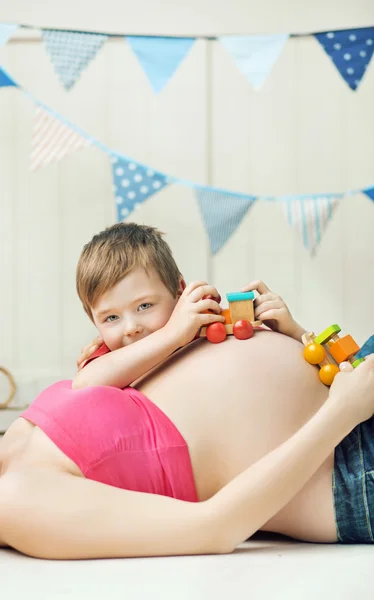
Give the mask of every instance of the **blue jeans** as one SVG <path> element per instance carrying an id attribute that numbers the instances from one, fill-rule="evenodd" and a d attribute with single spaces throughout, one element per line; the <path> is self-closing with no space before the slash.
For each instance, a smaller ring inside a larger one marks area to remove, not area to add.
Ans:
<path id="1" fill-rule="evenodd" d="M 356 426 L 349 435 L 345 437 L 335 449 L 335 456 L 333 476 L 333 493 L 336 523 L 337 540 L 342 543 L 374 543 L 374 416 L 368 420 Z M 370 353 L 374 352 L 374 336 L 370 337 L 356 356 L 365 356 Z"/>

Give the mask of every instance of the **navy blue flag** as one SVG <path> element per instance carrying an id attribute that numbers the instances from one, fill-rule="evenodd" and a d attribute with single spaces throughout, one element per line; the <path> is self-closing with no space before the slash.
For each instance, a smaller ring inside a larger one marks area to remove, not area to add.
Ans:
<path id="1" fill-rule="evenodd" d="M 357 89 L 366 71 L 373 54 L 374 48 L 374 27 L 362 28 L 314 34 L 341 74 L 352 90 Z"/>
<path id="2" fill-rule="evenodd" d="M 113 190 L 116 202 L 118 221 L 122 221 L 127 218 L 132 211 L 140 206 L 148 198 L 162 189 L 168 184 L 166 176 L 154 170 L 118 156 L 112 155 L 111 160 L 112 164 L 113 182 Z"/>

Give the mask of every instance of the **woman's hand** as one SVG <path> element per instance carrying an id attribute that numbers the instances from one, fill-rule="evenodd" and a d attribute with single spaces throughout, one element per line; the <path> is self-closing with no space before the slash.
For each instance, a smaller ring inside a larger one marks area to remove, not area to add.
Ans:
<path id="1" fill-rule="evenodd" d="M 263 281 L 255 280 L 240 290 L 243 292 L 255 291 L 259 294 L 254 303 L 255 311 L 255 318 L 263 321 L 264 324 L 274 331 L 281 333 L 300 341 L 302 336 L 306 330 L 301 327 L 293 318 L 287 306 L 282 298 L 270 290 Z"/>
<path id="2" fill-rule="evenodd" d="M 77 360 L 77 366 L 78 372 L 84 367 L 85 363 L 100 346 L 103 342 L 102 336 L 97 336 L 93 341 L 88 344 L 83 348 L 82 347 L 81 353 Z"/>
<path id="3" fill-rule="evenodd" d="M 344 362 L 340 364 L 340 372 L 335 377 L 333 383 L 330 388 L 329 396 L 326 404 L 339 404 L 342 408 L 351 418 L 354 426 L 372 417 L 374 413 L 374 354 L 370 354 L 364 359 L 366 360 L 354 369 L 350 363 Z"/>

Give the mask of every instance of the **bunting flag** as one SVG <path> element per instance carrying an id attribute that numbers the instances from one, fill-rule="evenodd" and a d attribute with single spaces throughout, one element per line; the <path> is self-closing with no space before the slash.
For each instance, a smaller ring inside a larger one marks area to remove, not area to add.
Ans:
<path id="1" fill-rule="evenodd" d="M 372 188 L 367 188 L 362 190 L 364 194 L 366 194 L 370 199 L 374 201 L 374 187 L 370 187 Z"/>
<path id="2" fill-rule="evenodd" d="M 0 88 L 3 87 L 18 87 L 18 86 L 12 78 L 0 67 Z"/>
<path id="3" fill-rule="evenodd" d="M 317 39 L 333 62 L 344 79 L 352 90 L 357 89 L 365 73 L 373 54 L 374 48 L 374 27 L 369 27 L 365 28 L 352 29 L 341 31 L 335 31 L 324 33 L 318 33 L 314 34 Z"/>
<path id="4" fill-rule="evenodd" d="M 196 195 L 200 208 L 202 216 L 209 238 L 211 250 L 214 255 L 221 249 L 237 228 L 249 209 L 257 198 L 253 196 L 247 196 L 206 188 L 196 187 Z"/>
<path id="5" fill-rule="evenodd" d="M 132 211 L 140 206 L 145 200 L 165 187 L 168 183 L 166 176 L 154 170 L 116 155 L 112 155 L 111 160 L 112 164 L 113 186 L 117 209 L 118 222 L 126 219 Z"/>
<path id="6" fill-rule="evenodd" d="M 294 227 L 301 235 L 305 248 L 313 254 L 316 248 L 319 244 L 326 229 L 328 223 L 331 219 L 340 200 L 343 198 L 344 194 L 334 196 L 330 195 L 323 196 L 301 197 L 293 197 L 283 198 L 283 208 L 289 224 Z"/>
<path id="7" fill-rule="evenodd" d="M 105 34 L 50 30 L 42 30 L 42 36 L 45 44 L 46 50 L 49 55 L 56 73 L 60 81 L 67 91 L 71 89 L 78 79 L 86 66 L 91 62 L 109 36 Z"/>
<path id="8" fill-rule="evenodd" d="M 168 38 L 166 37 L 126 36 L 127 41 L 138 59 L 149 80 L 154 92 L 158 93 L 162 90 L 190 50 L 195 41 L 195 38 Z"/>
<path id="9" fill-rule="evenodd" d="M 19 26 L 18 24 L 10 23 L 0 23 L 0 47 L 6 44 L 11 37 L 18 28 Z"/>
<path id="10" fill-rule="evenodd" d="M 289 33 L 263 36 L 254 35 L 244 36 L 222 36 L 218 38 L 220 42 L 226 50 L 231 55 L 234 62 L 238 68 L 246 77 L 255 90 L 259 90 L 265 81 L 276 61 L 279 57 L 289 37 Z"/>
<path id="11" fill-rule="evenodd" d="M 77 151 L 82 148 L 91 144 L 91 140 L 83 136 L 43 108 L 38 106 L 36 112 L 36 116 L 32 142 L 32 148 L 30 158 L 30 170 L 34 171 L 53 162 L 57 162 L 64 157 Z"/>

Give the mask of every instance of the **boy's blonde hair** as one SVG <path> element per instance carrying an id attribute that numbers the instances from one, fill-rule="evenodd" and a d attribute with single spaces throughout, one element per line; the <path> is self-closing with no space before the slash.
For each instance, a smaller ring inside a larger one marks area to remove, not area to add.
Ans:
<path id="1" fill-rule="evenodd" d="M 90 242 L 85 245 L 78 262 L 76 274 L 76 286 L 79 297 L 88 316 L 93 320 L 92 309 L 102 295 L 112 288 L 132 270 L 139 267 L 147 270 L 153 267 L 163 283 L 173 296 L 176 297 L 179 285 L 181 274 L 172 255 L 170 248 L 162 237 L 163 233 L 153 227 L 131 223 L 117 223 L 94 236 Z"/>

